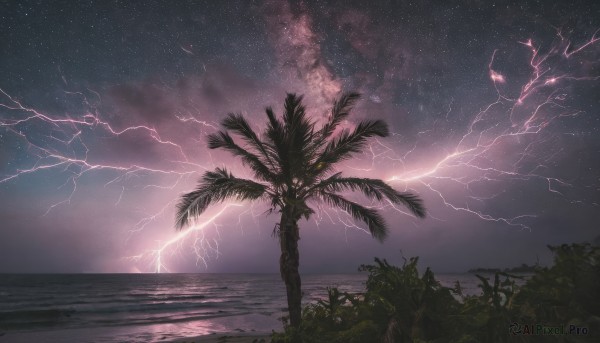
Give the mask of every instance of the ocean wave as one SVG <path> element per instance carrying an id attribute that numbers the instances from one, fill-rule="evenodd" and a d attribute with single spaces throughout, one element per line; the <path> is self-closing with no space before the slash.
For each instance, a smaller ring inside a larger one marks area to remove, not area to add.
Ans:
<path id="1" fill-rule="evenodd" d="M 55 321 L 80 315 L 99 314 L 112 314 L 137 312 L 150 313 L 171 313 L 183 310 L 215 308 L 223 304 L 219 302 L 205 302 L 201 303 L 197 302 L 156 302 L 154 303 L 144 304 L 134 303 L 123 306 L 119 303 L 114 303 L 114 306 L 105 306 L 99 305 L 59 308 L 34 309 L 18 310 L 0 311 L 0 322 L 9 321 L 34 320 L 53 320 Z"/>
<path id="2" fill-rule="evenodd" d="M 0 312 L 0 326 L 6 328 L 13 328 L 17 329 L 22 328 L 30 328 L 34 326 L 49 326 L 60 325 L 70 321 L 75 311 L 68 309 L 41 309 L 39 310 L 7 311 Z"/>

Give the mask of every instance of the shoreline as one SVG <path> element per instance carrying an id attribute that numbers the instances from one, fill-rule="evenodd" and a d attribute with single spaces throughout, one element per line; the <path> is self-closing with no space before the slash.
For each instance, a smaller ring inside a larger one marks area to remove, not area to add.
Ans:
<path id="1" fill-rule="evenodd" d="M 196 337 L 181 338 L 170 341 L 167 342 L 172 343 L 270 343 L 270 333 L 248 333 L 232 332 L 230 333 L 215 333 L 207 335 L 196 336 Z"/>
<path id="2" fill-rule="evenodd" d="M 195 335 L 190 335 L 186 337 L 179 337 L 175 334 L 161 334 L 157 335 L 140 333 L 132 335 L 120 335 L 113 340 L 109 339 L 108 342 L 154 342 L 177 343 L 270 343 L 271 332 L 247 332 L 231 331 L 229 332 L 223 332 Z M 103 341 L 106 336 L 102 335 L 91 335 L 86 338 L 80 339 L 82 337 L 81 332 L 74 332 L 72 331 L 67 334 L 63 331 L 28 332 L 8 333 L 0 330 L 0 342 L 22 343 L 31 342 L 38 342 L 59 343 L 94 342 L 99 339 Z M 85 329 L 77 329 L 73 331 L 87 330 Z"/>

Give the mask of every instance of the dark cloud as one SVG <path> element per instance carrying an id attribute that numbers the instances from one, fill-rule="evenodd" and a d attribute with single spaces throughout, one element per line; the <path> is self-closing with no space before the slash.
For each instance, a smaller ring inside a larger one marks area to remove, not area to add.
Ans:
<path id="1" fill-rule="evenodd" d="M 174 105 L 167 91 L 158 87 L 152 82 L 148 81 L 140 84 L 122 84 L 111 87 L 108 91 L 110 97 L 119 111 L 118 116 L 126 118 L 131 118 L 129 122 L 136 122 L 148 123 L 152 126 L 173 118 Z"/>

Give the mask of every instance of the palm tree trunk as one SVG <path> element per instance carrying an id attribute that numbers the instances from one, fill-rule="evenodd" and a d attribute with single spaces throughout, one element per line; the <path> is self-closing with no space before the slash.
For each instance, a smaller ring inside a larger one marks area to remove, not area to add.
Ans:
<path id="1" fill-rule="evenodd" d="M 298 248 L 299 232 L 299 228 L 292 208 L 287 207 L 283 209 L 280 224 L 280 244 L 281 248 L 280 267 L 281 276 L 286 285 L 288 306 L 290 321 L 290 326 L 298 328 L 301 322 L 301 300 L 302 296 L 301 289 L 301 281 L 298 269 L 299 267 L 299 252 Z"/>

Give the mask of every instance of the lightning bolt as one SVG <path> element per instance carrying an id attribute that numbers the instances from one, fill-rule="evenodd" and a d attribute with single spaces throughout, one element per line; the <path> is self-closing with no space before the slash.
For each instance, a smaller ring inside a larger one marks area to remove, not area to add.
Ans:
<path id="1" fill-rule="evenodd" d="M 542 54 L 531 38 L 519 43 L 528 49 L 531 57 L 528 62 L 531 72 L 530 78 L 520 86 L 519 96 L 511 97 L 501 90 L 511 83 L 503 74 L 493 68 L 498 49 L 493 52 L 488 67 L 489 77 L 497 92 L 497 98 L 475 115 L 467 127 L 466 131 L 449 152 L 436 161 L 424 167 L 412 169 L 405 168 L 399 173 L 395 173 L 387 179 L 388 182 L 404 184 L 406 188 L 419 184 L 439 198 L 446 207 L 456 211 L 465 212 L 482 220 L 499 222 L 529 230 L 532 228 L 525 222 L 529 218 L 535 218 L 537 214 L 521 214 L 510 217 L 495 216 L 472 208 L 468 205 L 469 200 L 483 201 L 493 199 L 498 195 L 482 196 L 476 195 L 470 190 L 480 183 L 540 180 L 547 185 L 546 191 L 563 196 L 560 187 L 575 187 L 571 181 L 543 174 L 555 155 L 548 156 L 545 161 L 527 169 L 526 164 L 533 162 L 536 148 L 548 144 L 548 138 L 545 134 L 546 128 L 556 121 L 583 115 L 584 111 L 571 108 L 566 105 L 568 82 L 593 81 L 600 79 L 600 75 L 595 76 L 570 74 L 568 70 L 562 72 L 559 64 L 577 65 L 570 61 L 594 46 L 600 39 L 597 30 L 587 42 L 575 47 L 558 32 L 557 38 L 547 52 Z M 499 149 L 520 146 L 521 152 L 517 155 L 518 159 L 504 168 L 495 166 L 488 162 L 503 158 L 493 156 Z M 465 206 L 449 199 L 439 185 L 453 183 L 463 186 L 467 192 L 461 201 Z M 387 146 L 383 146 L 384 153 L 377 155 L 372 152 L 372 165 L 393 150 Z M 409 152 L 397 159 L 405 166 L 407 158 L 416 148 L 418 141 Z"/>
<path id="2" fill-rule="evenodd" d="M 558 152 L 537 157 L 539 148 L 552 142 L 547 128 L 556 122 L 582 116 L 587 113 L 568 106 L 570 84 L 600 80 L 600 75 L 587 75 L 579 69 L 587 53 L 597 47 L 598 30 L 584 44 L 574 45 L 557 30 L 557 38 L 547 50 L 537 45 L 532 38 L 515 43 L 529 52 L 530 57 L 527 61 L 531 74 L 521 85 L 495 65 L 499 50 L 493 52 L 488 65 L 488 75 L 498 97 L 472 116 L 458 138 L 452 140 L 451 147 L 440 156 L 425 162 L 413 158 L 422 149 L 431 147 L 421 140 L 436 129 L 430 126 L 419 132 L 406 151 L 397 152 L 393 145 L 377 140 L 367 150 L 368 166 L 362 167 L 353 164 L 345 167 L 364 173 L 375 171 L 386 174 L 384 179 L 393 184 L 429 194 L 450 210 L 466 213 L 480 220 L 497 222 L 523 229 L 531 229 L 529 222 L 536 213 L 520 213 L 509 216 L 502 216 L 480 210 L 475 206 L 498 198 L 503 192 L 484 192 L 476 189 L 483 184 L 525 182 L 536 180 L 544 183 L 547 193 L 564 197 L 563 189 L 578 186 L 571 180 L 548 174 Z M 141 183 L 143 190 L 156 190 L 174 192 L 190 178 L 214 165 L 213 161 L 198 163 L 190 157 L 189 149 L 175 137 L 167 140 L 158 128 L 147 125 L 117 126 L 102 118 L 98 111 L 102 99 L 99 92 L 90 89 L 64 92 L 67 97 L 80 98 L 85 109 L 81 115 L 56 116 L 26 105 L 24 101 L 0 88 L 0 128 L 26 148 L 15 153 L 27 156 L 24 163 L 16 158 L 8 161 L 0 178 L 0 183 L 16 182 L 28 175 L 54 170 L 64 176 L 63 188 L 67 190 L 65 198 L 48 206 L 45 215 L 61 206 L 69 205 L 78 189 L 78 182 L 84 175 L 105 172 L 113 175 L 104 183 L 104 187 L 118 186 L 119 193 L 112 205 L 121 207 L 130 189 L 137 189 L 136 182 Z M 209 226 L 218 226 L 218 220 L 232 213 L 232 209 L 240 207 L 238 203 L 226 203 L 214 214 L 200 218 L 196 224 L 173 235 L 169 228 L 160 228 L 168 238 L 157 241 L 158 246 L 125 258 L 133 263 L 145 262 L 149 270 L 157 272 L 169 271 L 167 260 L 180 253 L 184 244 L 190 244 L 198 263 L 206 266 L 211 255 L 219 255 L 218 238 L 206 232 Z M 95 157 L 91 142 L 100 137 L 115 139 L 140 136 L 148 139 L 152 144 L 170 150 L 172 168 L 161 168 L 141 163 L 132 164 L 99 162 Z M 369 232 L 340 210 L 318 207 L 314 219 L 317 226 L 325 221 L 342 225 L 345 229 Z M 172 194 L 157 211 L 146 212 L 128 231 L 129 238 L 145 230 L 172 209 L 178 196 Z M 199 119 L 193 114 L 201 111 L 192 109 L 174 115 L 173 120 L 182 125 L 193 125 L 200 132 L 217 129 L 217 124 Z M 450 197 L 445 189 L 446 185 L 456 185 L 465 191 L 458 200 Z M 502 149 L 519 149 L 518 153 L 510 153 L 510 158 L 502 163 L 493 163 Z M 455 102 L 453 97 L 441 121 L 449 122 Z M 409 214 L 389 203 L 378 208 Z M 147 177 L 166 177 L 166 182 L 146 181 Z M 401 133 L 394 133 L 391 138 L 403 143 Z M 441 220 L 436 213 L 430 213 L 432 219 Z M 509 90 L 516 87 L 519 91 L 512 95 Z M 568 201 L 585 202 L 578 199 Z"/>
<path id="3" fill-rule="evenodd" d="M 127 257 L 124 258 L 136 262 L 148 258 L 156 273 L 160 273 L 164 271 L 169 271 L 163 259 L 165 253 L 169 253 L 171 256 L 178 252 L 183 244 L 191 238 L 194 238 L 192 245 L 195 255 L 197 258 L 197 263 L 201 262 L 208 268 L 207 259 L 211 252 L 219 256 L 218 242 L 216 239 L 210 240 L 206 239 L 204 231 L 207 226 L 214 224 L 217 219 L 223 215 L 232 207 L 241 207 L 241 204 L 233 203 L 226 203 L 219 211 L 207 218 L 203 218 L 193 225 L 179 232 L 173 237 L 164 242 L 159 242 L 159 247 L 154 250 L 150 250 L 138 255 Z"/>
<path id="4" fill-rule="evenodd" d="M 112 172 L 117 175 L 105 183 L 104 187 L 122 183 L 135 178 L 142 178 L 148 175 L 160 175 L 174 177 L 172 184 L 144 184 L 143 189 L 154 188 L 165 190 L 174 190 L 184 178 L 197 174 L 199 170 L 207 170 L 206 166 L 189 161 L 183 147 L 171 140 L 163 139 L 156 128 L 145 125 L 138 125 L 117 129 L 107 121 L 102 120 L 98 114 L 92 111 L 96 108 L 83 92 L 64 92 L 68 95 L 77 95 L 83 98 L 83 103 L 91 109 L 79 117 L 58 117 L 47 114 L 26 105 L 20 100 L 7 93 L 4 89 L 0 89 L 2 116 L 0 120 L 0 127 L 23 142 L 29 157 L 33 157 L 33 165 L 29 167 L 20 167 L 13 172 L 0 177 L 0 183 L 14 182 L 27 175 L 53 170 L 63 173 L 68 176 L 61 188 L 70 187 L 67 197 L 48 206 L 44 216 L 59 206 L 70 204 L 78 186 L 78 180 L 86 174 L 104 171 Z M 175 151 L 175 163 L 179 168 L 168 169 L 151 167 L 137 164 L 105 163 L 94 163 L 86 140 L 99 136 L 117 138 L 138 132 L 159 146 L 165 146 Z M 154 255 L 155 271 L 166 270 L 163 258 L 164 252 L 176 242 L 184 240 L 193 233 L 201 232 L 208 224 L 213 222 L 235 204 L 229 204 L 204 223 L 200 223 L 189 229 L 181 232 L 161 245 L 159 249 L 152 249 L 128 260 L 135 261 Z M 153 222 L 174 204 L 174 198 L 157 212 L 140 219 L 129 232 L 130 236 L 145 229 L 147 225 Z M 197 236 L 194 245 L 198 258 L 205 261 L 204 256 L 218 244 L 205 241 Z M 175 117 L 183 123 L 192 123 L 203 127 L 215 128 L 211 123 L 195 119 L 192 114 Z M 121 191 L 114 205 L 119 205 L 126 193 L 126 186 L 120 185 Z M 34 134 L 31 126 L 44 133 L 42 135 Z M 88 90 L 100 99 L 99 92 Z M 10 160 L 7 167 L 11 165 Z"/>

